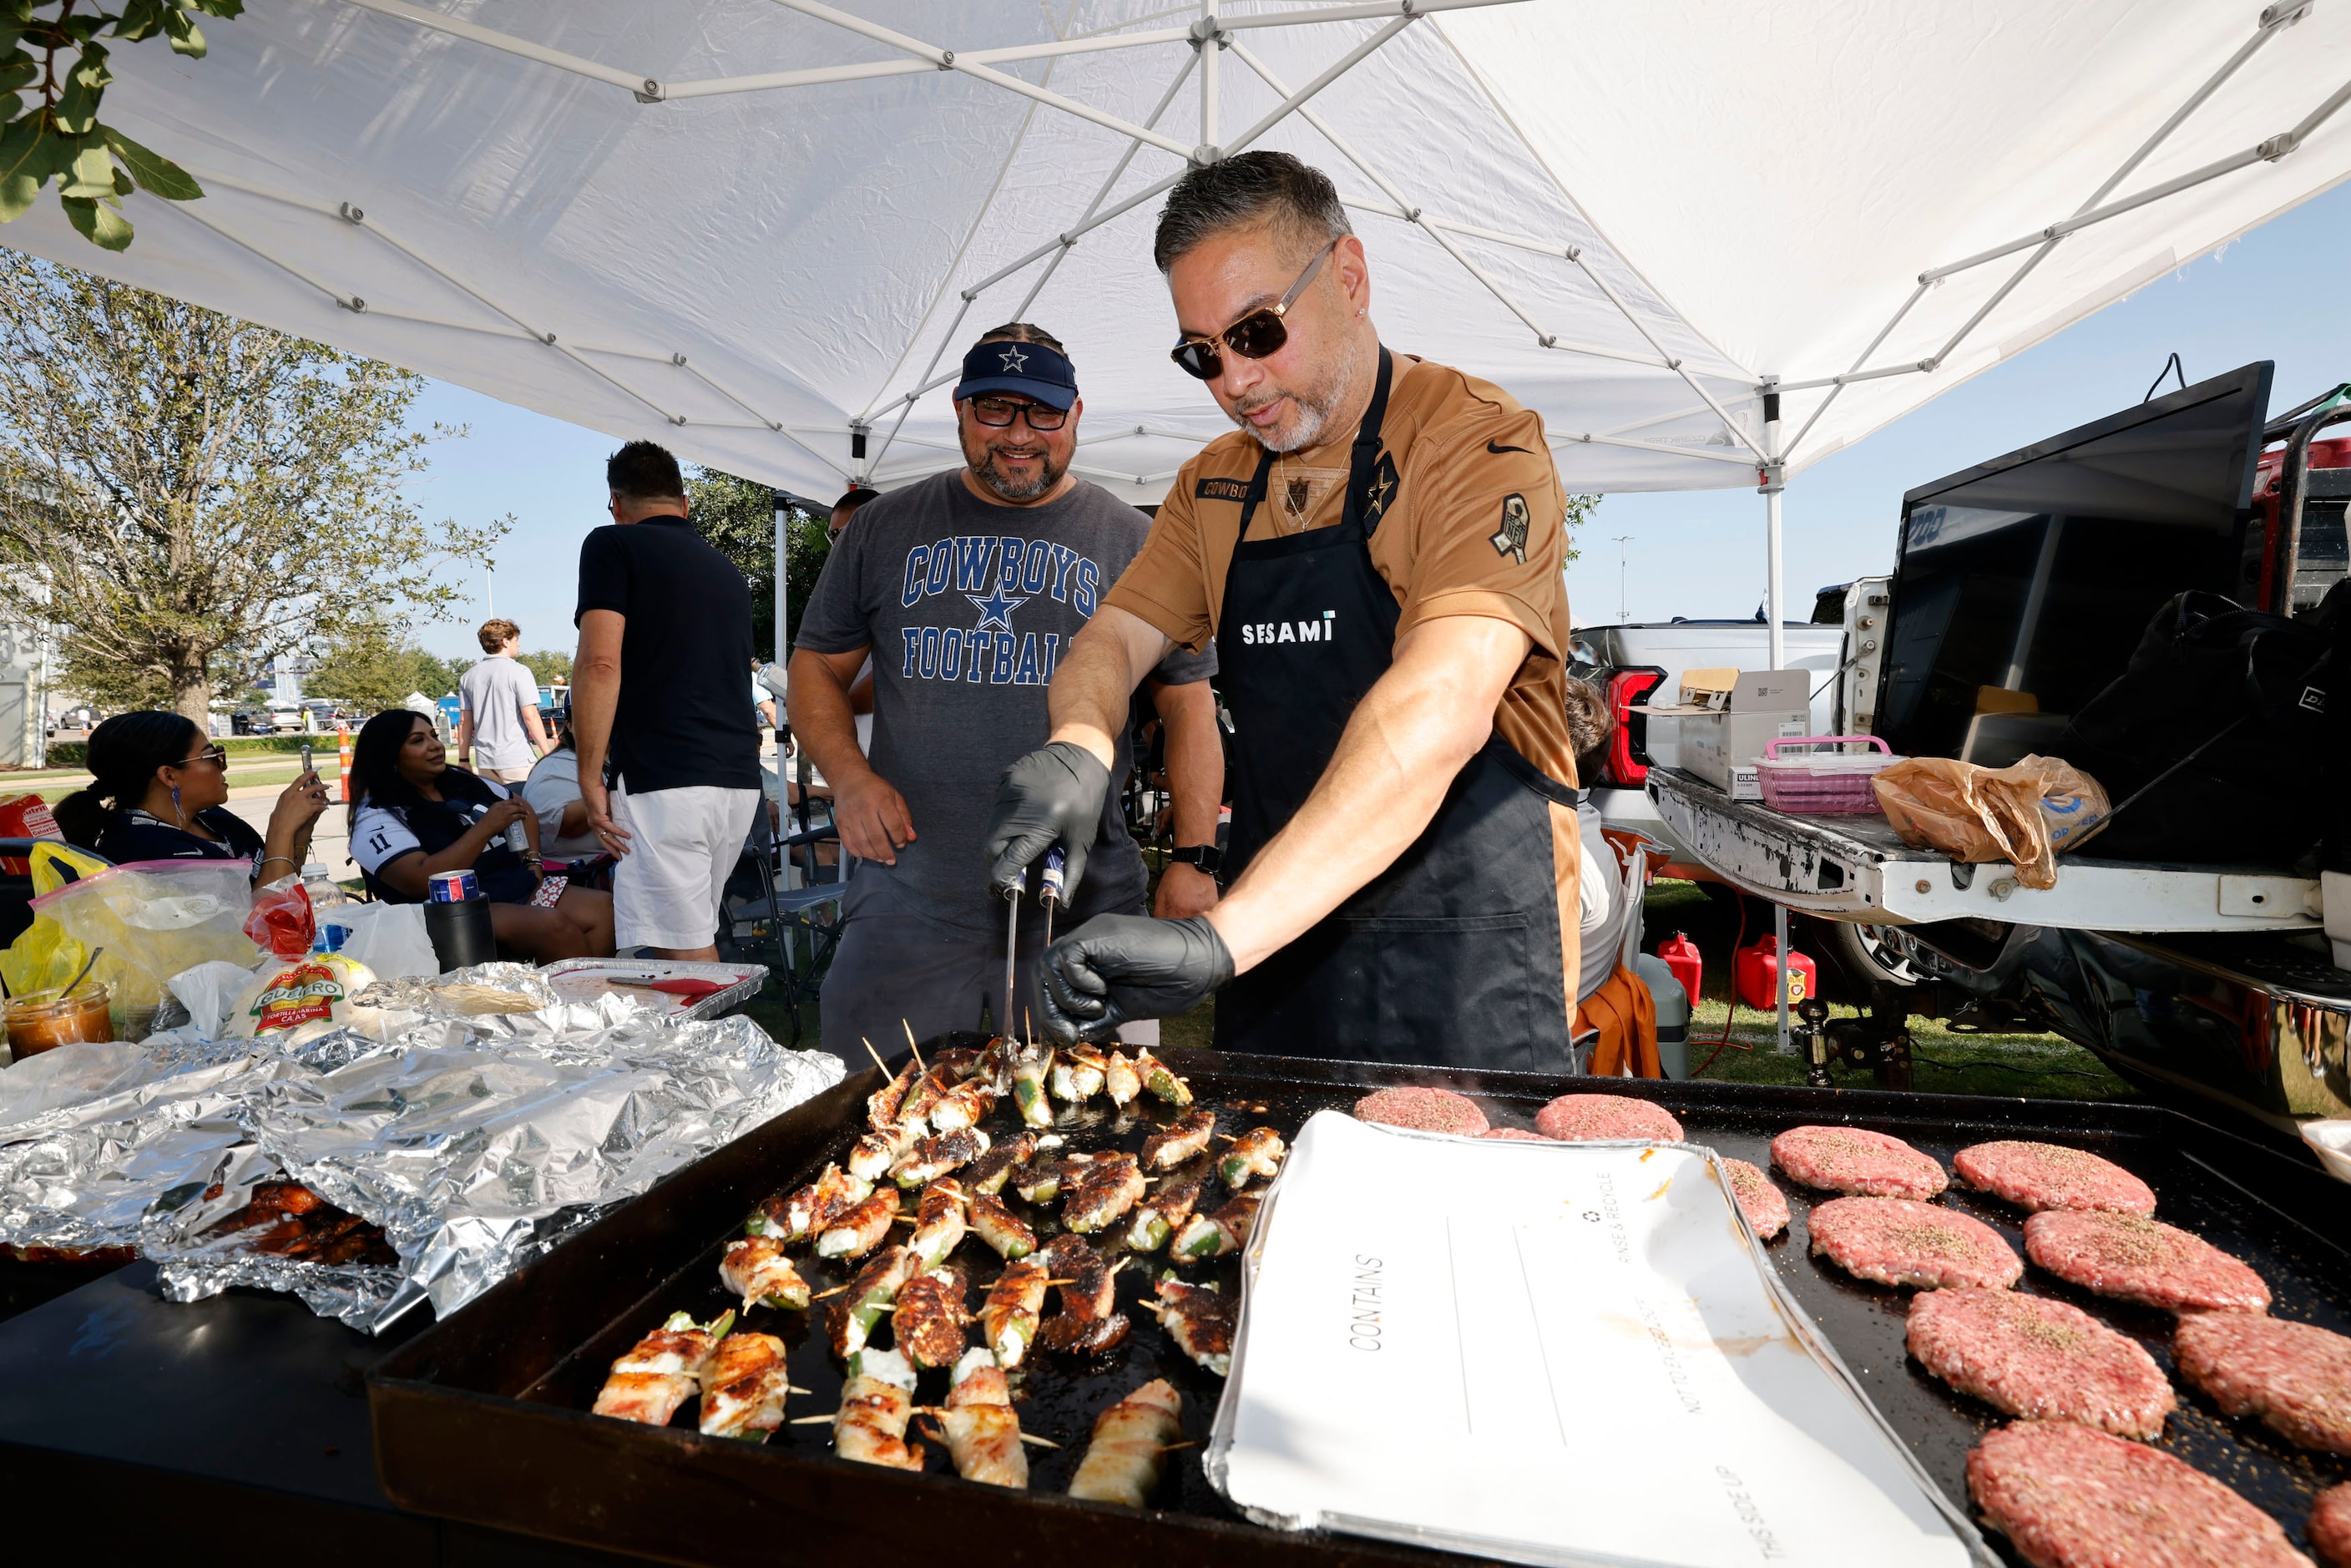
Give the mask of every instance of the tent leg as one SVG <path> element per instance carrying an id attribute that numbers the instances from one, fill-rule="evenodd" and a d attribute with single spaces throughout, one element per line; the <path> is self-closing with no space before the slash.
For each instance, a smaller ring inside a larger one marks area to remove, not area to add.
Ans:
<path id="1" fill-rule="evenodd" d="M 1784 485 L 1780 460 L 1781 426 L 1779 393 L 1771 392 L 1763 398 L 1763 444 L 1769 459 L 1759 475 L 1766 503 L 1767 574 L 1764 612 L 1767 624 L 1768 667 L 1775 672 L 1785 668 L 1782 499 Z M 1776 1049 L 1781 1055 L 1793 1055 L 1788 981 L 1791 965 L 1788 913 L 1785 904 L 1774 904 L 1773 915 L 1780 979 L 1777 986 Z"/>

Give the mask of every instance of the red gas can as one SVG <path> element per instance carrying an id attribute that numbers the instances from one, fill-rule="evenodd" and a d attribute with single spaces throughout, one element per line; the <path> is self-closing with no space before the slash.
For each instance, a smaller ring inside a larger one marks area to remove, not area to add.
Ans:
<path id="1" fill-rule="evenodd" d="M 1781 967 L 1776 937 L 1767 936 L 1734 953 L 1734 988 L 1740 1003 L 1758 1011 L 1776 1011 L 1778 977 Z M 1793 949 L 1788 954 L 1789 1001 L 1792 1008 L 1817 989 L 1816 966 L 1812 958 Z"/>
<path id="2" fill-rule="evenodd" d="M 1658 943 L 1656 954 L 1681 984 L 1692 1007 L 1696 1007 L 1700 997 L 1703 970 L 1702 957 L 1698 946 L 1684 932 L 1677 932 L 1673 936 Z"/>

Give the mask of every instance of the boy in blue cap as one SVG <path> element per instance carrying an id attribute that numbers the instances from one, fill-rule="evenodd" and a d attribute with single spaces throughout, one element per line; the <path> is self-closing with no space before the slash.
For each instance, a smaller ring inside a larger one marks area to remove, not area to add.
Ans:
<path id="1" fill-rule="evenodd" d="M 868 501 L 835 546 L 802 617 L 789 670 L 792 731 L 832 788 L 844 851 L 857 859 L 844 902 L 846 925 L 821 996 L 824 1048 L 862 1062 L 860 1038 L 899 1039 L 902 1019 L 920 1037 L 978 1026 L 982 1009 L 1003 1010 L 1006 904 L 985 886 L 981 835 L 998 776 L 1050 733 L 1046 692 L 1055 665 L 1148 535 L 1144 514 L 1069 472 L 1081 409 L 1073 367 L 1061 343 L 1040 328 L 1018 322 L 986 332 L 967 354 L 954 396 L 965 465 Z M 1166 727 L 1178 847 L 1213 846 L 1220 801 L 1221 745 L 1207 683 L 1215 658 L 1176 649 L 1154 673 L 1154 699 Z M 1148 878 L 1112 789 L 1099 836 L 1061 920 L 1068 926 L 1095 913 L 1144 913 Z M 1162 904 L 1196 914 L 1214 904 L 1215 880 L 1196 864 L 1176 864 L 1162 887 Z M 1016 1009 L 1031 1012 L 1042 926 L 1032 895 L 1021 923 Z M 860 751 L 848 690 L 870 653 L 874 683 L 871 759 Z M 1018 1015 L 997 1027 L 1021 1030 Z"/>

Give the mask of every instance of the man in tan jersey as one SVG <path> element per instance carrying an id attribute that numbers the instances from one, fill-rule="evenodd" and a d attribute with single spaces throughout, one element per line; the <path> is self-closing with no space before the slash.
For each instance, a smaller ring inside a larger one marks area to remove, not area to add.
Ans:
<path id="1" fill-rule="evenodd" d="M 1004 887 L 1057 841 L 1081 848 L 1094 825 L 1133 688 L 1174 643 L 1198 650 L 1214 638 L 1234 725 L 1230 890 L 1209 914 L 1180 921 L 1105 915 L 1055 942 L 1044 959 L 1049 1027 L 1061 1038 L 1105 1039 L 1122 1019 L 1180 1013 L 1217 988 L 1219 1047 L 1383 1061 L 1551 1071 L 1566 1070 L 1578 976 L 1578 845 L 1562 662 L 1570 624 L 1562 576 L 1564 499 L 1538 417 L 1489 382 L 1383 348 L 1371 316 L 1371 267 L 1328 178 L 1284 153 L 1252 152 L 1191 171 L 1171 192 L 1155 239 L 1181 338 L 1173 356 L 1241 429 L 1207 445 L 1179 475 L 1143 549 L 1066 655 L 1050 685 L 1052 740 L 1006 772 L 986 840 L 992 883 Z"/>

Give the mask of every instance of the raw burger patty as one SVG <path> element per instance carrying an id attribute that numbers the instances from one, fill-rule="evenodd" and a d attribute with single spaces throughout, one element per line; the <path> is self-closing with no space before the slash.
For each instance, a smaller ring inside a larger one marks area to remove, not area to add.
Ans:
<path id="1" fill-rule="evenodd" d="M 2005 1288 L 2022 1277 L 2022 1262 L 1992 1228 L 1966 1215 L 1908 1199 L 1846 1197 L 1823 1203 L 1812 1209 L 1809 1220 L 1813 1249 L 1858 1278 L 1892 1285 L 1930 1288 L 1969 1286 Z"/>
<path id="2" fill-rule="evenodd" d="M 2307 1538 L 2321 1562 L 2330 1568 L 2351 1568 L 2351 1482 L 2332 1487 L 2319 1494 L 2306 1528 Z"/>
<path id="3" fill-rule="evenodd" d="M 1768 1241 L 1784 1230 L 1790 1221 L 1790 1209 L 1785 1197 L 1760 1168 L 1746 1161 L 1725 1157 L 1722 1162 L 1734 1197 L 1740 1211 L 1759 1239 Z"/>
<path id="4" fill-rule="evenodd" d="M 1517 1127 L 1491 1127 L 1487 1131 L 1477 1135 L 1480 1138 L 1493 1140 L 1549 1141 L 1540 1134 Z"/>
<path id="5" fill-rule="evenodd" d="M 2124 1168 L 2089 1152 L 2053 1145 L 2019 1141 L 1998 1141 L 1973 1145 L 1954 1155 L 1954 1168 L 1965 1183 L 2030 1210 L 2101 1210 L 2150 1217 L 2155 1209 L 2155 1196 L 2145 1183 Z"/>
<path id="6" fill-rule="evenodd" d="M 1628 1096 L 1599 1093 L 1572 1093 L 1556 1098 L 1540 1110 L 1534 1119 L 1537 1132 L 1556 1141 L 1592 1141 L 1632 1139 L 1679 1142 L 1685 1138 L 1684 1129 L 1676 1118 L 1656 1103 Z"/>
<path id="7" fill-rule="evenodd" d="M 2092 1211 L 2049 1211 L 2032 1216 L 2023 1227 L 2026 1249 L 2032 1261 L 2064 1280 L 2105 1295 L 2173 1311 L 2266 1311 L 2271 1298 L 2267 1286 L 2250 1267 L 2186 1231 L 2144 1218 Z"/>
<path id="8" fill-rule="evenodd" d="M 2001 1290 L 1963 1288 L 1925 1291 L 1912 1300 L 1907 1321 L 1907 1348 L 1927 1369 L 1956 1388 L 2013 1416 L 2078 1422 L 2122 1437 L 2156 1439 L 2177 1402 L 2172 1387 L 2145 1348 L 2070 1304 Z"/>
<path id="9" fill-rule="evenodd" d="M 1456 1092 L 1437 1088 L 1394 1088 L 1378 1091 L 1358 1101 L 1353 1113 L 1357 1119 L 1414 1129 L 1475 1136 L 1489 1131 L 1488 1119 L 1475 1103 Z"/>
<path id="10" fill-rule="evenodd" d="M 1773 1163 L 1802 1185 L 1858 1196 L 1926 1200 L 1941 1193 L 1948 1186 L 1948 1176 L 1935 1160 L 1897 1138 L 1865 1129 L 1824 1126 L 1799 1126 L 1777 1136 L 1771 1146 Z"/>
<path id="11" fill-rule="evenodd" d="M 2293 1547 L 2274 1519 L 2217 1480 L 2159 1450 L 2064 1421 L 2018 1422 L 1988 1435 L 1967 1458 L 1969 1490 L 1989 1522 L 2010 1537 L 2020 1555 L 2035 1568 L 2309 1568 L 2309 1561 Z"/>
<path id="12" fill-rule="evenodd" d="M 2336 1454 L 2351 1454 L 2351 1339 L 2321 1328 L 2247 1312 L 2221 1312 L 2188 1314 L 2180 1320 L 2173 1346 L 2179 1373 L 2232 1417 L 2252 1414 L 2298 1446 Z"/>

